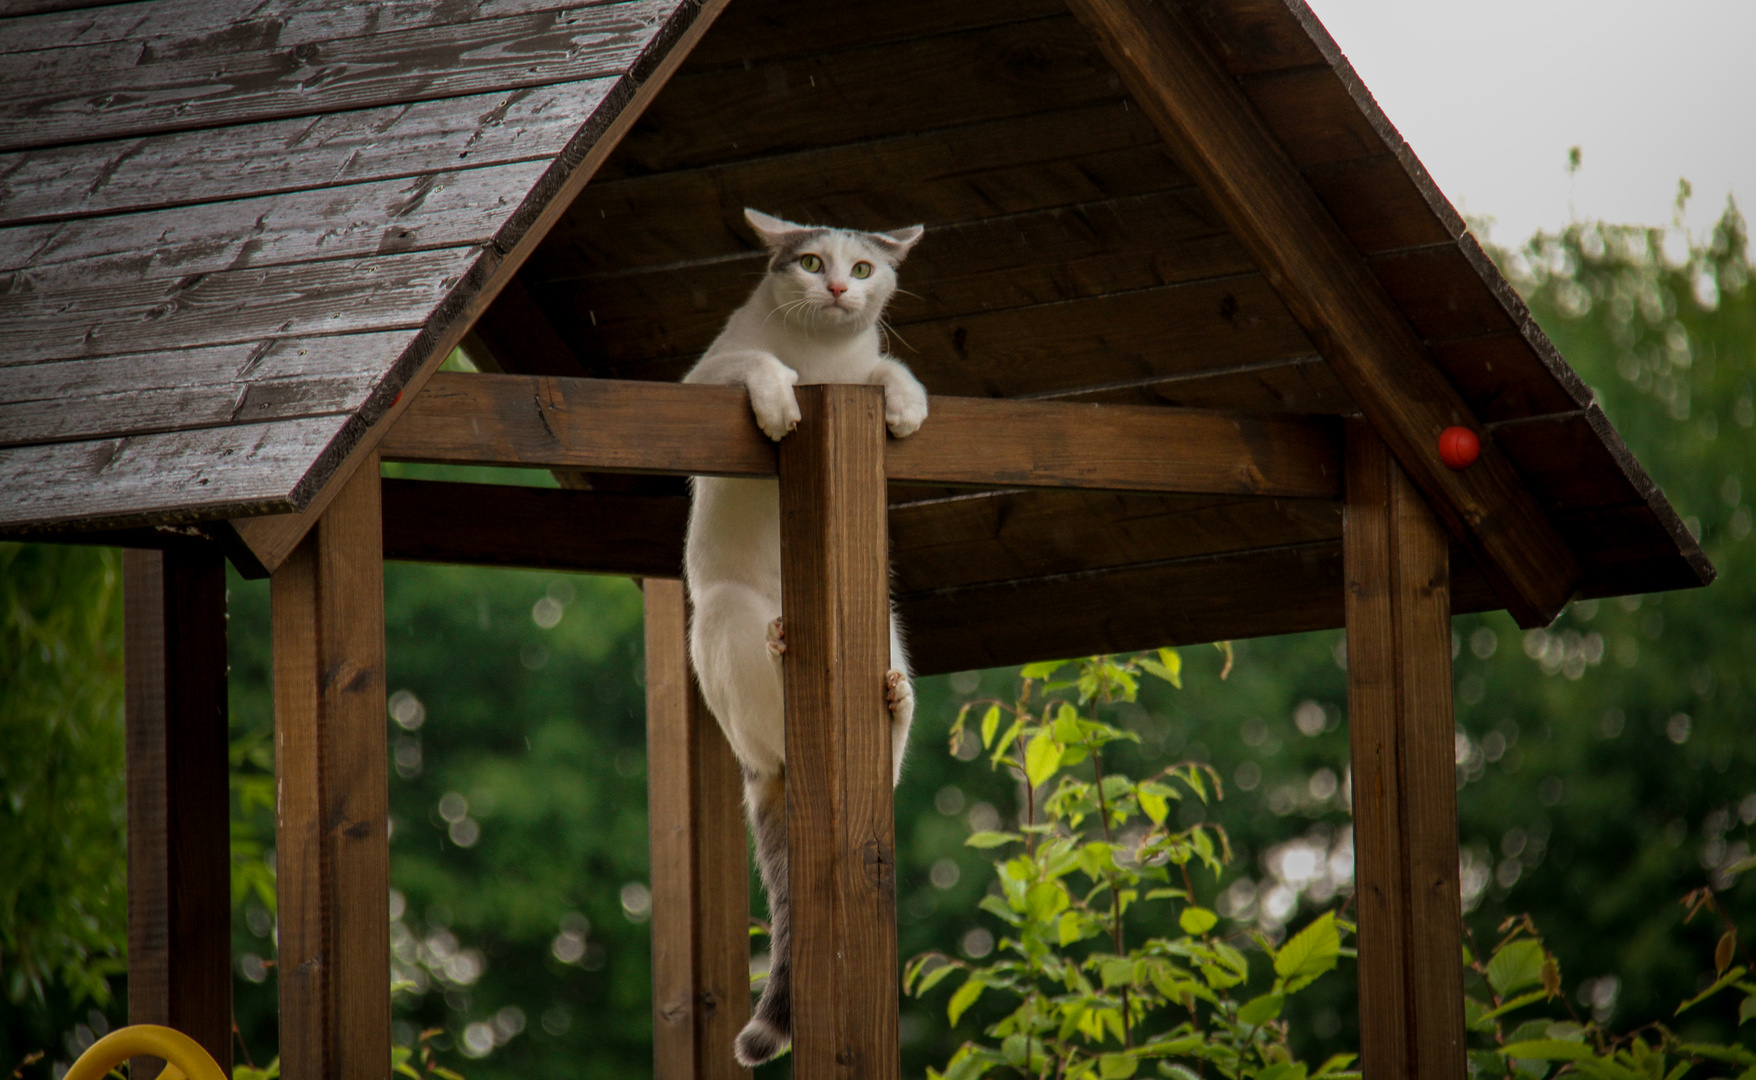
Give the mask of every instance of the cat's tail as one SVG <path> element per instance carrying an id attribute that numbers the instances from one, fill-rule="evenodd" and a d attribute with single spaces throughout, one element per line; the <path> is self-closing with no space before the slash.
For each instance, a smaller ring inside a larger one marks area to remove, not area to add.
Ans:
<path id="1" fill-rule="evenodd" d="M 767 982 L 750 1020 L 735 1040 L 735 1057 L 744 1066 L 757 1066 L 774 1058 L 790 1045 L 792 1035 L 791 990 L 790 906 L 784 772 L 763 778 L 747 772 L 745 780 L 746 804 L 755 844 L 757 863 L 768 902 L 771 927 L 771 962 Z"/>

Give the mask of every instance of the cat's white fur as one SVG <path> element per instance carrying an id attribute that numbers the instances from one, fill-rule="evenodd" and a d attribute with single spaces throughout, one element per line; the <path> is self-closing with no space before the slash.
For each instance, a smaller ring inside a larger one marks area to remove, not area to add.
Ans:
<path id="1" fill-rule="evenodd" d="M 696 477 L 686 546 L 685 577 L 692 605 L 689 649 L 703 696 L 743 767 L 748 810 L 763 884 L 769 900 L 772 954 L 769 978 L 751 1019 L 735 1041 L 736 1057 L 746 1065 L 757 1065 L 781 1053 L 791 1038 L 790 885 L 787 864 L 784 782 L 785 740 L 781 655 L 785 650 L 782 613 L 778 486 L 777 481 Z M 896 267 L 924 233 L 920 225 L 884 234 L 800 226 L 748 209 L 745 216 L 770 253 L 767 274 L 683 381 L 745 386 L 759 427 L 773 440 L 783 439 L 801 419 L 794 389 L 800 383 L 874 384 L 883 387 L 887 427 L 897 438 L 913 434 L 928 416 L 927 393 L 903 364 L 883 353 L 879 320 L 896 287 Z M 891 719 L 893 776 L 899 777 L 915 699 L 895 614 L 890 623 L 891 670 L 885 680 Z"/>
<path id="2" fill-rule="evenodd" d="M 772 439 L 781 440 L 800 420 L 794 385 L 824 383 L 876 384 L 884 388 L 886 422 L 892 434 L 904 438 L 917 430 L 928 414 L 927 394 L 905 365 L 883 353 L 878 321 L 897 284 L 896 267 L 923 233 L 919 226 L 880 235 L 795 225 L 749 209 L 745 216 L 771 252 L 770 270 L 683 381 L 745 386 L 759 426 Z M 770 648 L 770 627 L 781 615 L 778 488 L 773 480 L 696 478 L 686 548 L 685 572 L 694 609 L 690 647 L 703 694 L 742 764 L 761 775 L 774 775 L 785 761 L 779 656 Z M 907 674 L 906 658 L 894 617 L 891 626 L 892 669 Z M 896 724 L 892 757 L 898 777 L 908 728 L 907 721 Z M 803 269 L 804 255 L 816 255 L 824 265 L 819 273 Z M 862 261 L 873 267 L 869 278 L 854 278 L 852 268 Z"/>

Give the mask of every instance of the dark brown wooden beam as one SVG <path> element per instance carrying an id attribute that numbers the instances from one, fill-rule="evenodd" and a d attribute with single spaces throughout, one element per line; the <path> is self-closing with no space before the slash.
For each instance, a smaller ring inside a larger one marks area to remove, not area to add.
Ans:
<path id="1" fill-rule="evenodd" d="M 232 1038 L 231 912 L 225 563 L 217 548 L 185 542 L 170 549 L 124 551 L 125 691 L 128 841 L 129 1023 L 167 1025 L 192 1036 L 230 1074 Z M 157 1075 L 161 1063 L 140 1058 L 142 1077 Z"/>
<path id="2" fill-rule="evenodd" d="M 638 495 L 562 489 L 388 479 L 383 481 L 384 558 L 394 560 L 583 571 L 653 578 L 675 578 L 681 574 L 684 532 L 689 510 L 688 497 Z"/>
<path id="3" fill-rule="evenodd" d="M 384 1076 L 390 1053 L 389 876 L 382 537 L 377 457 L 370 455 L 271 579 L 275 705 L 280 1019 L 282 1075 L 289 1080 L 334 1080 Z"/>
<path id="4" fill-rule="evenodd" d="M 786 777 L 793 964 L 793 1068 L 796 1076 L 896 1080 L 900 1070 L 890 718 L 886 704 L 889 604 L 882 393 L 874 386 L 823 385 L 798 388 L 802 420 L 780 449 L 781 557 L 787 643 L 783 666 L 786 704 Z"/>
<path id="5" fill-rule="evenodd" d="M 1368 1080 L 1462 1080 L 1466 1071 L 1460 942 L 1462 937 L 1452 698 L 1450 590 L 1446 532 L 1376 433 L 1358 422 L 1350 425 L 1344 546 L 1353 803 L 1359 933 L 1359 1007 L 1363 1069 Z"/>
<path id="6" fill-rule="evenodd" d="M 750 1016 L 748 852 L 741 808 L 742 790 L 740 768 L 717 724 L 701 700 L 687 658 L 687 613 L 681 581 L 648 579 L 644 582 L 653 952 L 654 1080 L 747 1080 L 751 1073 L 734 1059 L 733 1040 Z"/>
<path id="7" fill-rule="evenodd" d="M 1128 0 L 1071 0 L 1072 11 L 1090 28 L 1128 87 L 1331 365 L 1339 378 L 1452 531 L 1470 547 L 1521 625 L 1549 622 L 1573 594 L 1584 572 L 1504 456 L 1485 437 L 1482 459 L 1461 473 L 1447 469 L 1436 457 L 1437 435 L 1452 424 L 1482 429 L 1460 394 L 1436 366 L 1423 343 L 1230 76 L 1220 66 L 1177 5 L 1133 3 Z"/>
<path id="8" fill-rule="evenodd" d="M 1334 424 L 1327 418 L 1273 417 L 1209 410 L 940 397 L 932 400 L 930 418 L 913 437 L 887 443 L 885 469 L 891 481 L 937 484 L 1054 487 L 1332 498 L 1339 494 L 1339 459 Z M 742 388 L 620 381 L 495 375 L 439 374 L 382 443 L 385 457 L 396 460 L 733 476 L 775 475 L 774 446 L 757 430 Z"/>

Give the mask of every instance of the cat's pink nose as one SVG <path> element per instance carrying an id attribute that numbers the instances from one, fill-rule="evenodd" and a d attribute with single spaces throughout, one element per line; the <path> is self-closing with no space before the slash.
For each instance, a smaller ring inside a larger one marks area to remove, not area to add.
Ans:
<path id="1" fill-rule="evenodd" d="M 832 282 L 827 284 L 827 288 L 835 299 L 839 299 L 848 289 L 847 284 L 843 283 Z"/>

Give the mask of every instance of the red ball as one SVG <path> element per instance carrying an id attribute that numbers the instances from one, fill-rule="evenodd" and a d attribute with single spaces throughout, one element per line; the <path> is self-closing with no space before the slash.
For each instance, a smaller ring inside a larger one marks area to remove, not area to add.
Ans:
<path id="1" fill-rule="evenodd" d="M 1478 436 L 1468 428 L 1460 426 L 1451 426 L 1441 432 L 1438 441 L 1439 454 L 1445 465 L 1454 470 L 1462 470 L 1475 462 L 1480 455 L 1481 445 Z"/>

